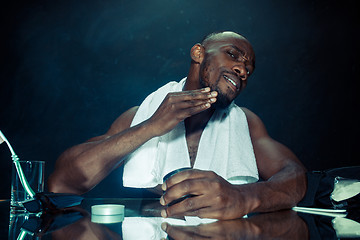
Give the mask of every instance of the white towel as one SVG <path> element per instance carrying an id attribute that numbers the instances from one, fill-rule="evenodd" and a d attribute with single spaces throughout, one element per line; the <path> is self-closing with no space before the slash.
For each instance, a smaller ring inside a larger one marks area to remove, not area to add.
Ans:
<path id="1" fill-rule="evenodd" d="M 194 167 L 196 169 L 213 171 L 233 184 L 240 184 L 254 182 L 258 180 L 258 172 L 253 147 L 251 141 L 246 117 L 244 111 L 233 102 L 226 110 L 216 110 L 209 121 L 202 134 L 200 140 Z M 161 184 L 164 176 L 168 173 L 176 169 L 184 167 L 190 167 L 190 160 L 186 140 L 184 122 L 180 122 L 173 130 L 162 136 L 153 138 L 144 144 L 131 154 L 126 161 L 124 168 L 123 183 L 125 187 L 147 188 L 151 188 Z M 186 78 L 178 82 L 171 82 L 160 88 L 148 96 L 140 106 L 132 122 L 131 126 L 137 125 L 152 116 L 168 93 L 182 91 Z"/>

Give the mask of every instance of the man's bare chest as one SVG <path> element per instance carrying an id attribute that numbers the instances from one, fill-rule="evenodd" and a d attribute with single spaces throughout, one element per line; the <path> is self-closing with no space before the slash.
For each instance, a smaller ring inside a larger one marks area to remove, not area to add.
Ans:
<path id="1" fill-rule="evenodd" d="M 188 150 L 190 161 L 191 167 L 193 167 L 195 162 L 198 150 L 201 134 L 201 132 L 197 133 L 194 133 L 190 135 L 187 135 L 186 138 Z"/>

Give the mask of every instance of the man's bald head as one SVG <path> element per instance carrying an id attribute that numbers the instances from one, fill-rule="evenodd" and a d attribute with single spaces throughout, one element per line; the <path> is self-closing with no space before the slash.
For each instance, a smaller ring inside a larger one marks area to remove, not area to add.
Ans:
<path id="1" fill-rule="evenodd" d="M 205 49 L 209 49 L 210 48 L 212 44 L 217 43 L 222 41 L 226 41 L 232 38 L 233 39 L 235 39 L 243 41 L 250 47 L 252 51 L 252 55 L 251 57 L 253 61 L 252 62 L 255 68 L 255 54 L 252 47 L 251 43 L 243 36 L 235 32 L 229 31 L 223 31 L 221 32 L 216 32 L 208 34 L 202 41 L 201 44 Z"/>
<path id="2" fill-rule="evenodd" d="M 203 40 L 201 44 L 204 46 L 205 46 L 214 41 L 218 41 L 224 39 L 224 38 L 233 37 L 241 39 L 248 41 L 245 37 L 237 33 L 229 31 L 224 31 L 222 32 L 214 32 L 207 35 Z"/>

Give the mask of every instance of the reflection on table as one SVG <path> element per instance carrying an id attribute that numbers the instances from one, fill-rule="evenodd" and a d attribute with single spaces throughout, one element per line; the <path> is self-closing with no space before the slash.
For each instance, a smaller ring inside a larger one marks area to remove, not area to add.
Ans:
<path id="1" fill-rule="evenodd" d="M 359 216 L 352 216 L 352 220 L 344 218 L 339 219 L 331 217 L 300 213 L 290 210 L 258 214 L 253 214 L 245 218 L 228 221 L 220 221 L 190 217 L 191 218 L 161 218 L 160 213 L 162 207 L 157 199 L 108 199 L 99 198 L 95 199 L 85 199 L 81 205 L 55 214 L 10 214 L 8 239 L 67 239 L 143 239 L 218 239 L 337 239 L 343 237 L 356 237 L 356 232 L 360 232 Z M 91 216 L 91 206 L 100 204 L 120 204 L 125 206 L 124 216 Z M 343 225 L 343 219 L 352 221 L 352 235 L 347 234 L 348 229 Z M 0 207 L 2 216 L 9 205 L 9 201 L 0 201 Z"/>

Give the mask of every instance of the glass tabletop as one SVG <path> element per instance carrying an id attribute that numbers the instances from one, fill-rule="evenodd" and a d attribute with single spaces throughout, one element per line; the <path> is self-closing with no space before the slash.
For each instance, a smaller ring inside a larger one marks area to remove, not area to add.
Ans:
<path id="1" fill-rule="evenodd" d="M 359 239 L 360 223 L 350 219 L 315 215 L 288 210 L 269 213 L 253 214 L 241 219 L 222 221 L 211 219 L 201 219 L 196 217 L 162 218 L 159 213 L 163 207 L 159 203 L 159 199 L 147 198 L 85 198 L 81 205 L 56 214 L 10 214 L 9 200 L 0 200 L 1 220 L 1 232 L 2 239 L 36 239 L 56 239 L 60 240 L 81 239 L 275 239 L 337 239 L 346 238 Z M 94 205 L 109 205 L 113 206 L 124 205 L 123 214 L 112 209 L 114 214 L 106 216 L 91 213 Z M 349 229 L 343 224 L 345 220 L 351 220 L 353 225 L 348 225 L 352 230 L 349 235 Z"/>

